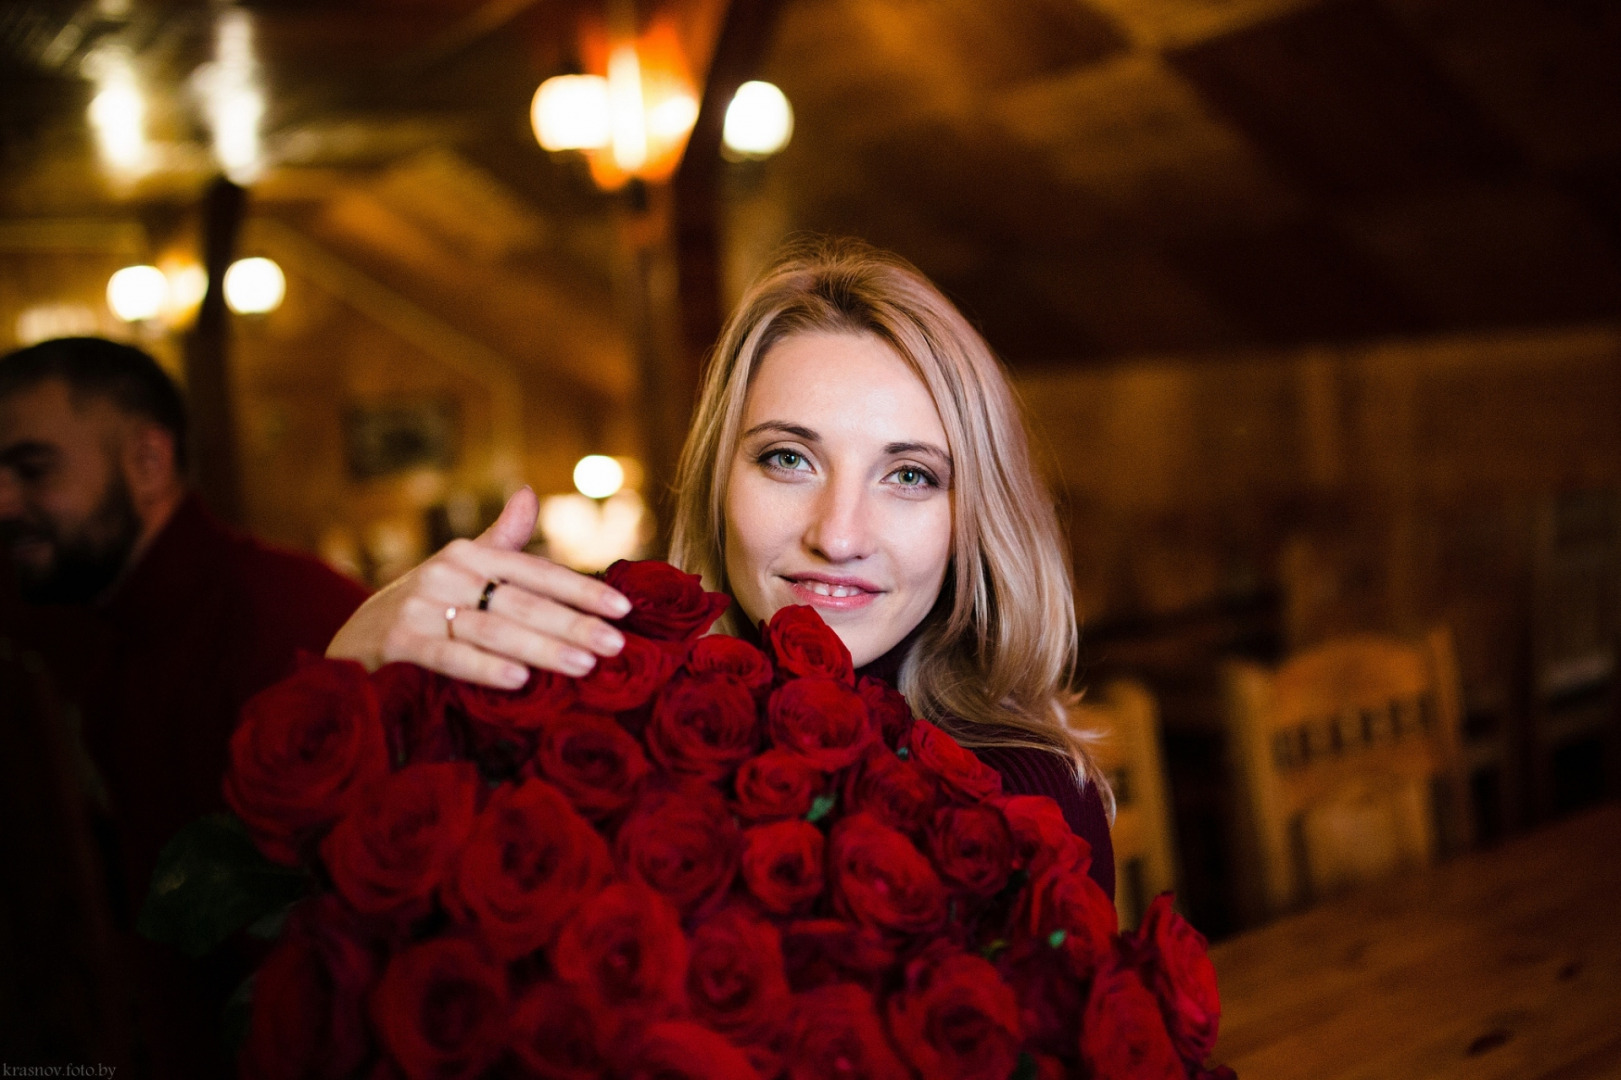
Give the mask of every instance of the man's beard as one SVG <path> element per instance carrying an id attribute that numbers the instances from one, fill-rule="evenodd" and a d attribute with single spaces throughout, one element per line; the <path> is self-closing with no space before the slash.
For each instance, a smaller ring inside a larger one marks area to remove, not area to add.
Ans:
<path id="1" fill-rule="evenodd" d="M 39 569 L 13 560 L 18 590 L 23 599 L 34 604 L 87 604 L 104 594 L 123 573 L 140 535 L 142 525 L 124 477 L 115 470 L 111 475 L 107 491 L 91 516 L 70 535 L 63 535 L 57 523 L 47 520 L 25 520 L 7 523 L 2 537 L 8 546 L 23 538 L 47 542 L 53 554 L 47 565 Z"/>

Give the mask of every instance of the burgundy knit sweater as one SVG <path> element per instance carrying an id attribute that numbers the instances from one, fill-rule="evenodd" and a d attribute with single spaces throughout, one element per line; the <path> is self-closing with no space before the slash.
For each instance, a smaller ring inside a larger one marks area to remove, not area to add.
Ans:
<path id="1" fill-rule="evenodd" d="M 1089 874 L 1113 900 L 1115 888 L 1115 868 L 1107 814 L 1095 784 L 1082 782 L 1073 766 L 1058 754 L 1034 748 L 997 746 L 972 748 L 976 756 L 1001 776 L 1004 792 L 1008 794 L 1049 796 L 1057 802 L 1072 830 L 1091 846 L 1092 858 Z M 858 675 L 871 675 L 897 686 L 900 668 L 912 644 L 910 636 L 883 656 L 859 670 Z"/>

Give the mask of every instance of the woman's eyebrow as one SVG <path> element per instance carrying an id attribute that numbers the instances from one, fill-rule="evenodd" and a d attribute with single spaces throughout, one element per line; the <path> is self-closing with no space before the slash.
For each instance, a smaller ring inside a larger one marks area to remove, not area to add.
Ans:
<path id="1" fill-rule="evenodd" d="M 755 425 L 744 432 L 742 438 L 747 439 L 766 431 L 774 431 L 793 436 L 809 443 L 820 443 L 820 435 L 811 429 L 784 421 L 770 420 Z"/>
<path id="2" fill-rule="evenodd" d="M 911 453 L 933 455 L 949 465 L 953 462 L 951 456 L 944 450 L 932 444 L 923 442 L 893 442 L 885 445 L 884 450 L 885 455 L 906 454 Z"/>

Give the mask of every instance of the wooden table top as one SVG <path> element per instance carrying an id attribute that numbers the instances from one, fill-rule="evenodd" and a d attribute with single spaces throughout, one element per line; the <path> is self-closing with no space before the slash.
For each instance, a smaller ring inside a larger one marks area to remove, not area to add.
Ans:
<path id="1" fill-rule="evenodd" d="M 1224 1006 L 1216 1059 L 1233 1066 L 1242 1080 L 1590 1080 L 1621 1077 L 1621 806 L 1609 805 L 1505 843 L 1331 902 L 1227 940 L 1212 948 Z"/>

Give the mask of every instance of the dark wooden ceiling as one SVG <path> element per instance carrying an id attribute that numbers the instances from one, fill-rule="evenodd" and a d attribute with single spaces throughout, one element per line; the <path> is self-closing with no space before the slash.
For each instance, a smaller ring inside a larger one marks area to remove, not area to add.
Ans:
<path id="1" fill-rule="evenodd" d="M 1621 4 L 1596 0 L 779 0 L 769 40 L 740 66 L 783 87 L 796 109 L 795 139 L 776 159 L 721 167 L 721 241 L 734 281 L 791 231 L 855 233 L 913 258 L 964 305 L 1013 364 L 1044 365 L 1122 356 L 1604 320 L 1621 317 Z M 253 189 L 253 207 L 492 346 L 590 392 L 622 397 L 635 378 L 614 293 L 621 241 L 614 197 L 595 191 L 580 161 L 541 152 L 527 129 L 528 99 L 542 78 L 578 67 L 581 20 L 601 19 L 602 5 L 581 0 L 263 0 L 246 4 L 268 96 L 264 143 L 270 167 Z M 209 57 L 221 5 L 177 0 L 11 0 L 0 8 L 0 217 L 10 222 L 160 215 L 195 202 L 213 171 L 188 79 Z M 97 170 L 86 122 L 85 57 L 112 43 L 128 48 L 150 89 L 161 164 L 135 185 L 113 186 Z M 675 0 L 666 6 L 702 70 L 725 12 L 722 0 Z"/>

